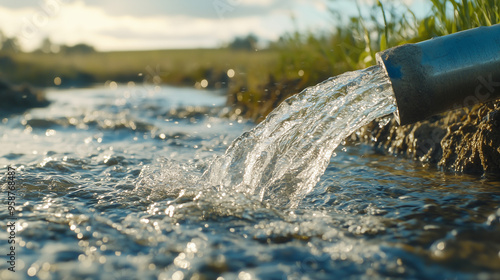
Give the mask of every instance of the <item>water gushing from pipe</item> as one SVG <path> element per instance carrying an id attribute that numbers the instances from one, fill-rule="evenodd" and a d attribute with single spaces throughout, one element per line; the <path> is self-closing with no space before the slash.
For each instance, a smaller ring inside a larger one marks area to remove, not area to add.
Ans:
<path id="1" fill-rule="evenodd" d="M 261 123 L 252 130 L 245 133 L 235 140 L 223 155 L 217 158 L 205 173 L 202 181 L 218 187 L 219 191 L 224 192 L 236 191 L 256 196 L 261 200 L 269 200 L 275 203 L 292 207 L 297 205 L 304 196 L 312 190 L 324 172 L 336 147 L 349 135 L 378 117 L 390 114 L 396 110 L 395 102 L 389 80 L 380 66 L 374 66 L 367 69 L 346 73 L 329 79 L 286 100 Z"/>

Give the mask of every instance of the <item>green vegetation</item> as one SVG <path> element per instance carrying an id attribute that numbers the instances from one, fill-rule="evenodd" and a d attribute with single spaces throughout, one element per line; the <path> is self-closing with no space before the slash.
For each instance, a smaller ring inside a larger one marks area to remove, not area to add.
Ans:
<path id="1" fill-rule="evenodd" d="M 418 18 L 398 1 L 378 1 L 363 14 L 360 8 L 358 16 L 347 18 L 343 17 L 340 11 L 332 11 L 332 15 L 338 23 L 333 30 L 326 33 L 298 32 L 287 34 L 264 50 L 255 51 L 257 37 L 252 35 L 242 38 L 237 38 L 225 48 L 215 49 L 175 50 L 96 53 L 92 47 L 82 44 L 70 47 L 66 46 L 54 47 L 48 39 L 43 42 L 39 50 L 32 53 L 19 52 L 19 46 L 15 38 L 7 38 L 0 33 L 0 77 L 15 83 L 29 83 L 39 86 L 53 86 L 56 76 L 62 80 L 61 86 L 81 86 L 103 83 L 107 81 L 126 82 L 130 81 L 201 87 L 207 84 L 209 88 L 228 88 L 228 103 L 234 107 L 235 111 L 255 120 L 259 120 L 286 98 L 329 77 L 348 71 L 364 68 L 374 64 L 376 53 L 389 47 L 407 43 L 411 43 L 479 26 L 484 26 L 500 23 L 500 3 L 496 0 L 428 0 L 431 8 L 427 17 Z M 329 0 L 334 4 L 339 0 Z"/>
<path id="2" fill-rule="evenodd" d="M 195 49 L 189 50 L 134 51 L 122 52 L 99 52 L 81 53 L 77 52 L 65 53 L 14 53 L 4 56 L 0 55 L 0 71 L 4 78 L 15 83 L 27 82 L 40 86 L 53 86 L 54 77 L 60 77 L 62 81 L 61 86 L 78 86 L 96 83 L 103 83 L 109 80 L 125 83 L 129 81 L 155 83 L 155 84 L 164 83 L 176 85 L 192 86 L 206 78 L 209 87 L 226 87 L 229 80 L 226 72 L 232 68 L 235 72 L 235 79 L 244 76 L 248 73 L 263 73 L 262 68 L 272 68 L 278 61 L 276 51 L 268 51 L 250 52 L 243 50 L 219 49 Z"/>

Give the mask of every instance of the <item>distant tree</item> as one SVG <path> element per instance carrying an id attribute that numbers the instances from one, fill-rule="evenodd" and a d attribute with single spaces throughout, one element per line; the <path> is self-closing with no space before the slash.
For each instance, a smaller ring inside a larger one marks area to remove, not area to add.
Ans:
<path id="1" fill-rule="evenodd" d="M 51 53 L 52 53 L 54 49 L 54 45 L 51 41 L 50 38 L 47 37 L 43 39 L 39 48 L 34 52 Z"/>
<path id="2" fill-rule="evenodd" d="M 253 50 L 257 49 L 258 38 L 253 34 L 250 34 L 245 37 L 237 37 L 232 41 L 234 42 L 229 43 L 228 48 L 232 49 L 243 50 Z"/>
<path id="3" fill-rule="evenodd" d="M 60 51 L 61 53 L 70 54 L 85 54 L 97 52 L 96 51 L 94 47 L 84 43 L 80 43 L 73 46 L 69 46 L 63 45 L 60 47 Z"/>
<path id="4" fill-rule="evenodd" d="M 282 35 L 275 41 L 271 41 L 269 44 L 268 48 L 271 49 L 280 49 L 287 46 L 287 43 L 288 39 L 283 35 Z"/>
<path id="5" fill-rule="evenodd" d="M 1 51 L 6 52 L 12 53 L 13 52 L 20 52 L 21 50 L 21 48 L 17 38 L 7 38 L 2 42 L 2 46 Z"/>
<path id="6" fill-rule="evenodd" d="M 21 51 L 21 48 L 17 38 L 13 37 L 12 38 L 5 36 L 5 35 L 1 30 L 0 33 L 0 51 L 3 52 L 8 53 L 17 52 Z"/>

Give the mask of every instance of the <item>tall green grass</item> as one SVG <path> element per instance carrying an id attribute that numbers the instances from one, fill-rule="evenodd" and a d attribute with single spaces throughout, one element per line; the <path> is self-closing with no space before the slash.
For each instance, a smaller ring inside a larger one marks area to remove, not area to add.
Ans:
<path id="1" fill-rule="evenodd" d="M 451 34 L 460 31 L 481 26 L 490 26 L 500 22 L 500 2 L 497 0 L 476 0 L 470 1 L 464 0 L 460 1 L 454 0 L 430 0 L 432 3 L 432 14 L 421 23 L 425 31 L 437 36 Z"/>

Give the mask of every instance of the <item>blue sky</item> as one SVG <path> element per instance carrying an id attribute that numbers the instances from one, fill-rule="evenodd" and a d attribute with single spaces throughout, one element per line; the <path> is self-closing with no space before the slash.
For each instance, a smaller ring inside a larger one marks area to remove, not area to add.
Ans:
<path id="1" fill-rule="evenodd" d="M 274 40 L 284 33 L 295 29 L 328 30 L 334 22 L 328 7 L 332 7 L 346 14 L 356 14 L 354 1 L 346 0 L 152 0 L 130 1 L 92 0 L 0 0 L 0 29 L 8 36 L 16 36 L 25 50 L 32 50 L 38 47 L 43 38 L 48 37 L 55 43 L 70 45 L 83 42 L 93 45 L 100 51 L 119 50 L 215 47 L 236 37 L 252 33 L 265 40 Z M 405 0 L 409 4 L 416 5 L 424 0 Z M 360 4 L 371 3 L 376 0 L 359 0 Z"/>

